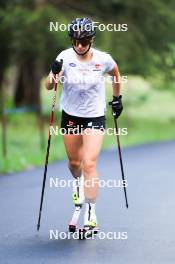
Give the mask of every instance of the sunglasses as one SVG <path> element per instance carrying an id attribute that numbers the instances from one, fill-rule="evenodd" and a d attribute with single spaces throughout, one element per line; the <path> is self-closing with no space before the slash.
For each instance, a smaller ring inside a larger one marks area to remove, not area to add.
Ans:
<path id="1" fill-rule="evenodd" d="M 92 43 L 92 39 L 82 39 L 78 40 L 76 39 L 72 39 L 72 44 L 77 47 L 79 44 L 79 43 L 84 47 L 85 47 L 91 44 Z"/>

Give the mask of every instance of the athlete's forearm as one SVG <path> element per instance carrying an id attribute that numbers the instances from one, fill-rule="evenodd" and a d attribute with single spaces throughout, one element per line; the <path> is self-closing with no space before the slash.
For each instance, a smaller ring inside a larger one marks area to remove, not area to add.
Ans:
<path id="1" fill-rule="evenodd" d="M 58 83 L 59 80 L 62 75 L 63 72 L 61 72 L 63 71 L 59 72 L 59 74 L 54 74 L 51 72 L 50 72 L 45 81 L 45 85 L 46 89 L 50 90 L 54 88 L 55 81 L 56 82 Z"/>
<path id="2" fill-rule="evenodd" d="M 112 84 L 113 88 L 113 96 L 119 96 L 120 94 L 120 82 L 118 82 L 118 83 L 114 80 Z M 114 77 L 114 79 L 115 79 L 115 78 Z"/>
<path id="3" fill-rule="evenodd" d="M 50 74 L 49 74 L 46 79 L 45 81 L 45 85 L 46 89 L 50 90 L 53 89 L 54 85 L 53 79 L 51 78 Z"/>
<path id="4" fill-rule="evenodd" d="M 119 96 L 120 94 L 120 77 L 118 68 L 117 64 L 116 64 L 111 72 L 108 73 L 112 76 L 113 76 L 113 81 L 112 85 L 113 89 L 113 96 Z"/>

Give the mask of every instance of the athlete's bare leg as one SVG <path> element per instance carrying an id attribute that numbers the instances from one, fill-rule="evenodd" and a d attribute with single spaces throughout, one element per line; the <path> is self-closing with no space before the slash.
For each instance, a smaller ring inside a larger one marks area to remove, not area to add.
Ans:
<path id="1" fill-rule="evenodd" d="M 83 171 L 85 183 L 85 195 L 86 199 L 90 200 L 95 201 L 97 194 L 99 184 L 98 182 L 99 180 L 97 171 L 96 166 L 97 159 L 100 151 L 103 140 L 104 134 L 101 130 L 88 128 L 84 130 L 83 135 Z"/>
<path id="2" fill-rule="evenodd" d="M 80 177 L 82 173 L 82 169 L 83 151 L 83 140 L 82 135 L 68 134 L 64 135 L 63 134 L 63 139 L 66 150 L 66 151 L 68 158 L 68 166 L 71 172 L 74 177 Z"/>
<path id="3" fill-rule="evenodd" d="M 82 172 L 83 149 L 83 142 L 82 135 L 68 134 L 66 135 L 64 135 L 63 138 L 67 154 L 68 158 L 68 166 L 71 172 L 73 177 L 75 178 L 73 181 L 73 192 L 72 196 L 74 205 L 77 206 L 82 205 L 84 201 L 84 178 Z"/>

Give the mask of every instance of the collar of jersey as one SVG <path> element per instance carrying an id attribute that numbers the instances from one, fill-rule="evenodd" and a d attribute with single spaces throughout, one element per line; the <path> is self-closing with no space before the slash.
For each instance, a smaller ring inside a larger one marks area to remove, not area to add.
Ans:
<path id="1" fill-rule="evenodd" d="M 93 53 L 91 60 L 85 61 L 84 62 L 79 60 L 76 55 L 77 55 L 75 51 L 73 49 L 72 47 L 73 52 L 74 52 L 74 56 L 78 62 L 83 64 L 87 64 L 93 61 L 94 60 L 95 52 L 94 54 L 94 50 L 92 47 L 91 49 Z"/>

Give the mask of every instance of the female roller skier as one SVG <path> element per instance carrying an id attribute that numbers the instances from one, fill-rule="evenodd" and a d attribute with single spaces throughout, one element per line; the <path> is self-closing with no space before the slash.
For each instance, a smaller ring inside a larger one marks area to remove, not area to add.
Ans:
<path id="1" fill-rule="evenodd" d="M 72 47 L 62 51 L 57 57 L 51 67 L 51 71 L 46 80 L 45 85 L 48 90 L 52 89 L 54 85 L 50 80 L 50 74 L 58 74 L 63 84 L 63 86 L 60 103 L 60 107 L 62 111 L 61 128 L 67 132 L 63 135 L 63 139 L 68 159 L 68 166 L 74 179 L 73 190 L 73 202 L 77 208 L 82 206 L 85 201 L 84 227 L 92 229 L 97 227 L 97 218 L 95 208 L 98 189 L 98 175 L 96 167 L 97 160 L 103 140 L 105 125 L 105 113 L 106 109 L 105 96 L 104 73 L 113 76 L 113 91 L 112 110 L 115 118 L 119 117 L 123 109 L 122 102 L 122 97 L 120 93 L 119 71 L 116 63 L 112 57 L 108 54 L 92 47 L 96 32 L 92 21 L 88 18 L 76 18 L 70 25 L 68 32 L 72 45 Z"/>

